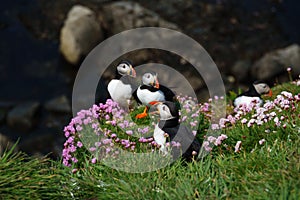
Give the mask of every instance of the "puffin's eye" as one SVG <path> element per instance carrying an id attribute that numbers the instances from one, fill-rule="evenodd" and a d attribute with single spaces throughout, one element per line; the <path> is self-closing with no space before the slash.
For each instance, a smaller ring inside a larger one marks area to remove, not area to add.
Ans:
<path id="1" fill-rule="evenodd" d="M 147 78 L 150 79 L 150 75 L 148 75 Z"/>
<path id="2" fill-rule="evenodd" d="M 121 67 L 125 68 L 127 66 L 124 65 Z"/>
<path id="3" fill-rule="evenodd" d="M 166 109 L 164 105 L 162 108 L 165 112 Z"/>
<path id="4" fill-rule="evenodd" d="M 268 86 L 265 84 L 264 83 L 263 88 L 266 88 Z"/>

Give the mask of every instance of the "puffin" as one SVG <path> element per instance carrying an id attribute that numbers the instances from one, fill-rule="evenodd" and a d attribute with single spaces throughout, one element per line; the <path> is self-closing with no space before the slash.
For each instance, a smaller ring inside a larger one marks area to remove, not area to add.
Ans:
<path id="1" fill-rule="evenodd" d="M 166 142 L 171 142 L 169 143 L 175 142 L 181 146 L 172 147 L 171 152 L 173 159 L 181 157 L 186 161 L 192 161 L 195 156 L 198 155 L 201 147 L 201 144 L 193 134 L 191 130 L 185 126 L 179 123 L 179 110 L 177 105 L 176 107 L 176 103 L 168 101 L 163 102 L 156 102 L 155 106 L 157 106 L 157 110 L 160 116 L 160 120 L 155 126 L 154 132 L 153 136 L 155 141 L 159 146 L 159 149 L 162 153 L 167 154 L 168 150 L 166 146 Z"/>
<path id="2" fill-rule="evenodd" d="M 143 113 L 138 114 L 136 117 L 138 119 L 146 117 L 149 106 L 153 105 L 157 102 L 168 101 L 176 101 L 176 97 L 174 92 L 166 86 L 160 85 L 157 76 L 159 75 L 156 73 L 150 72 L 146 72 L 142 77 L 142 83 L 133 94 L 134 99 L 136 100 L 138 104 L 146 105 L 145 109 L 144 109 Z"/>
<path id="3" fill-rule="evenodd" d="M 263 103 L 263 99 L 262 101 L 261 95 L 265 94 L 271 97 L 272 95 L 272 91 L 268 85 L 268 84 L 265 83 L 260 81 L 256 81 L 251 85 L 250 85 L 249 89 L 245 92 L 237 96 L 234 100 L 234 102 L 233 102 L 235 107 L 239 107 L 240 105 L 244 104 L 248 106 L 250 103 L 255 101 L 260 107 Z"/>
<path id="4" fill-rule="evenodd" d="M 135 83 L 136 72 L 133 67 L 130 61 L 122 61 L 117 65 L 116 70 L 116 75 L 115 79 L 112 79 L 108 84 L 107 89 L 112 100 L 118 103 L 120 107 L 124 108 L 128 108 L 132 95 L 132 93 L 136 90 L 137 86 L 136 81 Z"/>

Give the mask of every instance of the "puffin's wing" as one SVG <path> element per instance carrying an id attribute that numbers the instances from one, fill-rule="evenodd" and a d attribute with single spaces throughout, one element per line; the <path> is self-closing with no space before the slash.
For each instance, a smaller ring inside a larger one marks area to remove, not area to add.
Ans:
<path id="1" fill-rule="evenodd" d="M 142 103 L 139 99 L 137 95 L 137 91 L 138 89 L 139 88 L 135 89 L 132 95 L 135 100 L 138 104 L 142 104 Z"/>
<path id="2" fill-rule="evenodd" d="M 132 89 L 132 91 L 135 91 L 139 86 L 140 85 L 136 82 L 136 78 L 129 76 L 125 76 L 121 78 L 122 82 L 127 85 L 130 85 Z"/>
<path id="3" fill-rule="evenodd" d="M 159 89 L 163 92 L 165 97 L 166 101 L 170 101 L 174 102 L 175 98 L 175 94 L 172 90 L 167 87 L 163 85 L 160 85 Z"/>
<path id="4" fill-rule="evenodd" d="M 104 103 L 106 103 L 106 100 L 111 98 L 111 97 L 107 89 L 107 88 L 106 84 L 105 84 L 103 79 L 101 78 L 97 86 L 95 97 L 95 104 Z"/>
<path id="5" fill-rule="evenodd" d="M 171 128 L 164 128 L 164 131 L 169 134 L 169 141 L 173 141 L 178 143 L 182 146 L 178 147 L 173 147 L 172 150 L 172 154 L 174 159 L 178 158 L 182 155 L 183 159 L 189 160 L 191 159 L 193 155 L 192 154 L 194 150 L 197 153 L 199 153 L 201 146 L 200 142 L 197 140 L 190 129 L 183 125 L 178 125 L 178 126 Z"/>

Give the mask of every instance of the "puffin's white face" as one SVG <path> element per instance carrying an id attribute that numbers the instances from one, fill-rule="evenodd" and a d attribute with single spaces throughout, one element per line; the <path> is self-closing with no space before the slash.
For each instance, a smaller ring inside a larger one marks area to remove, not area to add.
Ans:
<path id="1" fill-rule="evenodd" d="M 123 62 L 121 63 L 117 66 L 117 70 L 119 74 L 123 76 L 127 75 L 135 77 L 136 75 L 136 73 L 132 66 L 133 65 L 131 65 L 128 63 Z"/>
<path id="2" fill-rule="evenodd" d="M 157 78 L 157 74 L 155 75 L 154 75 L 151 73 L 145 73 L 142 78 L 142 81 L 144 85 L 149 85 L 153 86 L 157 88 L 159 88 L 159 83 Z"/>
<path id="3" fill-rule="evenodd" d="M 160 119 L 162 120 L 166 120 L 174 118 L 174 115 L 173 117 L 168 106 L 162 103 L 161 103 L 157 105 L 157 109 L 158 109 L 160 115 Z"/>
<path id="4" fill-rule="evenodd" d="M 255 89 L 260 95 L 264 94 L 268 94 L 270 91 L 270 87 L 265 83 L 260 83 L 256 84 L 253 84 L 253 85 Z"/>

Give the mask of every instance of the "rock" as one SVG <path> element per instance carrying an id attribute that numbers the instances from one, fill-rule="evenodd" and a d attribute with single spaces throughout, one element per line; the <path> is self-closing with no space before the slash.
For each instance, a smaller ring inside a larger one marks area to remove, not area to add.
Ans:
<path id="1" fill-rule="evenodd" d="M 72 64 L 76 65 L 80 61 L 81 57 L 86 55 L 96 46 L 99 41 L 103 39 L 103 33 L 100 26 L 99 22 L 96 20 L 96 16 L 94 12 L 88 8 L 80 5 L 76 5 L 71 8 L 68 14 L 63 27 L 60 34 L 60 51 L 64 56 L 66 60 Z"/>
<path id="2" fill-rule="evenodd" d="M 13 147 L 14 143 L 15 142 L 12 142 L 9 138 L 4 135 L 0 133 L 0 155 L 1 157 L 6 150 L 10 150 Z M 18 148 L 16 147 L 13 151 L 13 152 L 17 152 Z"/>
<path id="3" fill-rule="evenodd" d="M 161 27 L 173 29 L 178 30 L 179 28 L 174 24 L 163 19 L 157 14 L 141 6 L 139 3 L 131 2 L 117 2 L 109 4 L 103 7 L 103 18 L 105 26 L 114 34 L 127 30 L 140 27 Z"/>
<path id="4" fill-rule="evenodd" d="M 28 102 L 16 106 L 8 113 L 7 118 L 7 123 L 10 127 L 15 129 L 18 130 L 26 132 L 33 128 L 33 127 L 35 124 L 35 119 L 34 119 L 37 113 L 38 109 L 40 105 L 38 102 Z"/>
<path id="5" fill-rule="evenodd" d="M 256 79 L 267 80 L 276 76 L 286 71 L 287 67 L 292 67 L 293 69 L 294 74 L 300 74 L 300 46 L 296 44 L 294 44 L 285 48 L 276 50 L 268 53 L 262 57 L 262 58 L 255 62 L 251 69 L 251 73 L 254 78 Z"/>
<path id="6" fill-rule="evenodd" d="M 66 96 L 64 95 L 63 95 L 56 98 L 49 100 L 51 101 L 46 102 L 45 107 L 48 111 L 63 113 L 71 113 L 71 108 L 70 103 Z"/>
<path id="7" fill-rule="evenodd" d="M 244 60 L 240 60 L 238 61 L 234 64 L 232 69 L 231 72 L 236 80 L 239 81 L 247 80 L 248 79 L 249 71 L 251 65 L 250 61 Z"/>

